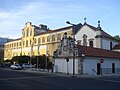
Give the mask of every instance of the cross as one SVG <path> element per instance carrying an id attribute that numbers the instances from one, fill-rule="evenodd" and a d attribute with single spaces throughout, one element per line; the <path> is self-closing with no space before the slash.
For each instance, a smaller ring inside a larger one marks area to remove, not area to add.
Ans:
<path id="1" fill-rule="evenodd" d="M 86 18 L 87 20 L 86 16 L 84 19 L 84 20 L 86 24 Z"/>

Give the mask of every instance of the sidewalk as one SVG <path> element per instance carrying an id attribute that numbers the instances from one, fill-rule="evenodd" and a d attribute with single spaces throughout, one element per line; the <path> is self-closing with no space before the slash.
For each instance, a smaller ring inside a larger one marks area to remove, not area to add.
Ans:
<path id="1" fill-rule="evenodd" d="M 120 74 L 110 74 L 96 75 L 81 75 L 77 74 L 77 75 L 62 73 L 56 73 L 51 71 L 53 70 L 49 70 L 49 71 L 46 69 L 41 69 L 31 68 L 33 69 L 28 69 L 18 70 L 21 72 L 36 73 L 39 74 L 46 74 L 58 76 L 69 77 L 73 77 L 86 78 L 95 78 L 108 77 L 120 77 Z"/>
<path id="2" fill-rule="evenodd" d="M 81 75 L 77 74 L 77 75 L 62 73 L 58 73 L 52 72 L 52 70 L 47 71 L 49 70 L 45 69 L 41 69 L 33 68 L 28 68 L 26 69 L 19 70 L 15 70 L 13 71 L 23 72 L 30 73 L 43 74 L 51 75 L 56 76 L 68 77 L 72 77 L 83 78 L 96 78 L 109 77 L 120 77 L 120 74 L 110 74 L 96 75 L 85 75 L 87 74 Z M 8 70 L 12 70 L 10 69 L 5 69 Z"/>

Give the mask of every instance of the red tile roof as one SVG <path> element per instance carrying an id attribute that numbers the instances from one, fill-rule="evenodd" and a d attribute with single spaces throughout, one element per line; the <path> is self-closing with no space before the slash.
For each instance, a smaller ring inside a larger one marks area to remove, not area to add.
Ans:
<path id="1" fill-rule="evenodd" d="M 6 43 L 15 41 L 20 40 L 22 39 L 20 38 L 16 38 L 18 39 L 14 39 L 7 42 Z"/>
<path id="2" fill-rule="evenodd" d="M 72 26 L 67 26 L 69 27 L 66 27 L 54 30 L 48 30 L 47 32 L 43 32 L 38 35 L 40 35 L 52 33 L 62 31 L 70 29 Z"/>
<path id="3" fill-rule="evenodd" d="M 93 56 L 91 57 L 97 57 L 110 58 L 119 58 L 120 60 L 120 52 L 117 52 L 103 49 L 96 48 L 84 46 L 79 45 L 81 46 L 77 46 L 80 47 L 78 48 L 82 50 L 80 51 L 84 54 L 86 55 L 84 56 L 91 56 L 89 57 Z"/>

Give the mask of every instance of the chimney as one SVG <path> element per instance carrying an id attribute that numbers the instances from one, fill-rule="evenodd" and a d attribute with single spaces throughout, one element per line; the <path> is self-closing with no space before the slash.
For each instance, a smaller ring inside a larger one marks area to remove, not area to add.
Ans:
<path id="1" fill-rule="evenodd" d="M 47 32 L 47 25 L 40 24 L 39 27 L 41 30 L 46 30 Z"/>

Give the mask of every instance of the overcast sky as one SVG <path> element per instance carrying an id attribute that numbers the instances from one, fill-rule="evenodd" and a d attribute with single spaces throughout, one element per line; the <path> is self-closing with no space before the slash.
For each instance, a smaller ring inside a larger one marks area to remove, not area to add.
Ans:
<path id="1" fill-rule="evenodd" d="M 84 23 L 84 17 L 88 18 L 87 19 L 87 23 L 94 26 L 97 26 L 97 21 L 100 20 L 101 22 L 101 26 L 103 30 L 114 36 L 115 35 L 120 35 L 120 0 L 0 0 L 0 37 L 18 38 L 21 37 L 21 31 L 24 27 L 26 22 L 30 21 L 34 25 L 38 26 L 39 24 L 43 24 L 47 25 L 50 29 L 55 30 L 53 29 L 61 28 L 67 26 L 68 26 L 65 22 L 68 20 L 73 23 L 77 24 L 78 23 Z"/>

